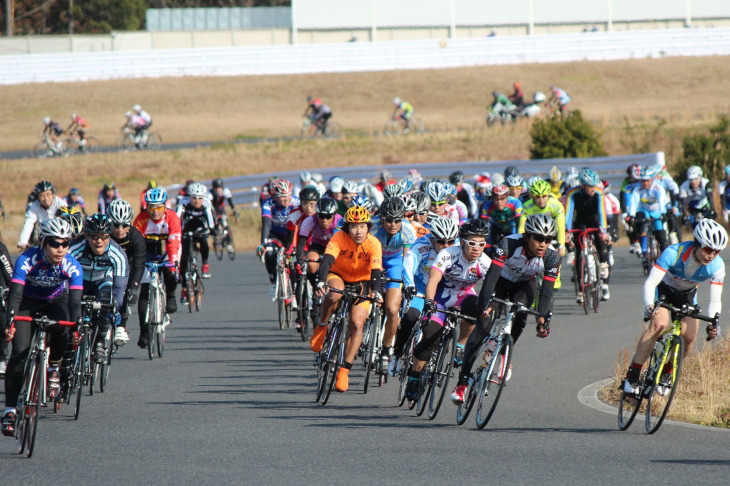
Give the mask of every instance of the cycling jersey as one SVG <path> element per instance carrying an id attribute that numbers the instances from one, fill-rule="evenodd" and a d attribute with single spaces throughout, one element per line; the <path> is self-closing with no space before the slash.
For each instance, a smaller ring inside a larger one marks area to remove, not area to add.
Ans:
<path id="1" fill-rule="evenodd" d="M 177 263 L 179 262 L 181 246 L 181 232 L 182 234 L 181 222 L 175 211 L 166 208 L 163 217 L 158 221 L 153 221 L 147 212 L 141 213 L 135 218 L 133 226 L 139 230 L 146 239 L 147 247 L 147 261 L 155 261 L 159 262 L 166 261 Z"/>
<path id="2" fill-rule="evenodd" d="M 691 211 L 699 211 L 708 208 L 712 209 L 712 190 L 711 185 L 708 179 L 702 178 L 700 183 L 697 188 L 691 188 L 689 179 L 681 184 L 680 189 L 679 197 L 683 202 L 684 207 Z"/>
<path id="3" fill-rule="evenodd" d="M 730 209 L 730 183 L 727 179 L 720 182 L 719 185 L 718 190 L 722 207 L 727 210 Z"/>
<path id="4" fill-rule="evenodd" d="M 111 286 L 110 292 L 112 297 L 119 307 L 124 301 L 129 274 L 129 269 L 127 257 L 121 246 L 111 239 L 103 254 L 95 255 L 87 243 L 86 239 L 82 236 L 72 242 L 68 252 L 78 261 L 83 270 L 85 293 L 94 294 L 103 286 Z"/>
<path id="5" fill-rule="evenodd" d="M 403 110 L 403 112 L 401 116 L 403 118 L 409 118 L 413 115 L 414 108 L 410 103 L 403 101 L 397 106 L 397 110 Z"/>
<path id="6" fill-rule="evenodd" d="M 176 214 L 180 218 L 183 231 L 195 231 L 201 228 L 212 231 L 215 226 L 215 219 L 213 216 L 211 200 L 203 199 L 203 205 L 199 208 L 195 208 L 190 201 L 189 196 L 185 196 L 180 201 Z"/>
<path id="7" fill-rule="evenodd" d="M 533 200 L 528 201 L 523 207 L 519 222 L 518 233 L 524 233 L 525 224 L 528 216 L 536 214 L 547 214 L 555 220 L 557 228 L 557 240 L 560 246 L 565 246 L 565 212 L 561 203 L 552 197 L 550 197 L 545 207 L 541 209 Z"/>
<path id="8" fill-rule="evenodd" d="M 605 201 L 603 189 L 597 187 L 594 195 L 589 196 L 583 191 L 581 187 L 576 187 L 567 192 L 566 203 L 566 230 L 570 230 L 576 228 L 600 228 L 605 230 L 607 227 L 607 221 L 605 207 Z"/>
<path id="9" fill-rule="evenodd" d="M 404 287 L 415 287 L 419 293 L 424 293 L 431 269 L 437 255 L 433 247 L 432 242 L 430 237 L 426 236 L 417 240 L 411 248 L 405 254 L 403 265 L 404 269 L 403 274 Z"/>
<path id="10" fill-rule="evenodd" d="M 145 123 L 145 124 L 150 125 L 152 122 L 151 116 L 145 111 L 144 110 L 140 110 L 135 116 L 137 116 L 142 119 Z"/>
<path id="11" fill-rule="evenodd" d="M 261 214 L 262 218 L 267 218 L 271 220 L 271 225 L 270 234 L 278 238 L 283 241 L 286 236 L 287 230 L 286 226 L 288 217 L 291 211 L 295 209 L 299 206 L 299 199 L 295 197 L 292 198 L 291 206 L 286 207 L 282 207 L 277 204 L 272 196 L 264 201 L 261 207 Z"/>
<path id="12" fill-rule="evenodd" d="M 64 130 L 62 126 L 58 123 L 54 121 L 51 121 L 44 131 L 54 131 L 57 136 L 62 134 Z"/>
<path id="13" fill-rule="evenodd" d="M 466 183 L 462 183 L 460 188 L 456 196 L 458 200 L 462 202 L 467 210 L 468 214 L 468 218 L 472 218 L 476 217 L 479 209 L 474 188 L 471 184 Z"/>
<path id="14" fill-rule="evenodd" d="M 54 217 L 59 207 L 67 205 L 65 201 L 57 196 L 54 196 L 53 202 L 51 204 L 48 208 L 43 207 L 39 200 L 34 201 L 30 206 L 26 212 L 24 225 L 20 237 L 18 245 L 21 247 L 27 245 L 34 228 L 36 222 L 42 223 Z"/>
<path id="15" fill-rule="evenodd" d="M 378 239 L 382 247 L 383 261 L 386 266 L 399 260 L 402 261 L 403 255 L 416 241 L 416 232 L 411 223 L 403 219 L 400 231 L 394 235 L 389 237 L 381 224 L 379 215 L 373 218 L 373 226 L 370 233 Z"/>
<path id="16" fill-rule="evenodd" d="M 98 199 L 98 213 L 105 213 L 108 206 L 111 202 L 120 198 L 118 191 L 114 190 L 114 195 L 110 198 L 107 197 L 104 190 L 99 192 Z"/>
<path id="17" fill-rule="evenodd" d="M 326 247 L 333 235 L 337 230 L 337 224 L 342 220 L 341 216 L 337 215 L 336 214 L 331 224 L 327 230 L 323 229 L 320 224 L 316 214 L 304 218 L 299 228 L 299 236 L 308 238 L 311 245 L 319 245 Z"/>
<path id="18" fill-rule="evenodd" d="M 426 226 L 419 223 L 415 221 L 411 221 L 411 224 L 415 231 L 416 235 L 416 241 L 426 235 L 430 234 L 430 229 Z"/>
<path id="19" fill-rule="evenodd" d="M 460 216 L 458 211 L 456 207 L 450 204 L 446 204 L 445 207 L 444 212 L 442 217 L 444 217 L 452 220 L 458 224 L 460 224 Z"/>
<path id="20" fill-rule="evenodd" d="M 460 225 L 464 223 L 468 218 L 468 211 L 466 207 L 463 202 L 457 199 L 452 206 L 455 208 L 458 216 Z"/>
<path id="21" fill-rule="evenodd" d="M 476 295 L 474 288 L 477 282 L 485 277 L 493 261 L 483 252 L 478 258 L 470 262 L 464 257 L 461 246 L 453 246 L 444 249 L 439 252 L 431 267 L 442 273 L 442 278 L 438 285 L 434 300 L 443 308 L 448 308 L 459 304 L 467 295 Z"/>
<path id="22" fill-rule="evenodd" d="M 42 247 L 34 247 L 21 254 L 16 261 L 11 281 L 24 286 L 23 297 L 28 297 L 33 299 L 49 301 L 59 296 L 68 290 L 83 290 L 83 270 L 79 262 L 69 252 L 59 264 L 53 266 L 44 259 Z M 10 310 L 17 311 L 17 307 L 11 307 Z"/>
<path id="23" fill-rule="evenodd" d="M 630 216 L 635 217 L 637 210 L 643 210 L 650 214 L 664 214 L 669 203 L 668 197 L 662 186 L 653 182 L 649 189 L 644 189 L 642 185 L 635 187 L 631 193 L 628 201 L 627 212 Z"/>
<path id="24" fill-rule="evenodd" d="M 357 246 L 347 232 L 339 231 L 332 236 L 326 247 L 325 254 L 334 257 L 334 263 L 329 267 L 329 272 L 336 274 L 346 282 L 357 282 L 370 280 L 372 270 L 382 270 L 382 248 L 380 242 L 373 235 L 368 234 L 364 242 Z M 320 281 L 326 281 L 326 275 L 320 275 Z"/>
<path id="25" fill-rule="evenodd" d="M 482 207 L 480 211 L 480 218 L 488 220 L 491 226 L 499 232 L 503 234 L 508 233 L 514 233 L 518 222 L 522 212 L 522 203 L 516 198 L 509 196 L 506 205 L 502 210 L 498 210 L 494 204 L 494 200 L 488 200 Z"/>
<path id="26" fill-rule="evenodd" d="M 142 234 L 136 227 L 132 226 L 129 230 L 127 237 L 123 239 L 115 240 L 125 252 L 130 269 L 128 281 L 128 288 L 136 293 L 145 270 L 146 254 L 146 242 L 145 238 Z M 125 300 L 125 307 L 127 303 Z"/>
<path id="27" fill-rule="evenodd" d="M 210 194 L 210 198 L 214 209 L 217 213 L 221 214 L 225 212 L 226 203 L 228 203 L 231 208 L 235 209 L 232 199 L 232 195 L 231 191 L 227 188 L 223 188 L 223 192 L 219 195 L 215 189 L 211 189 Z"/>
<path id="28" fill-rule="evenodd" d="M 564 91 L 558 88 L 555 88 L 553 92 L 554 92 L 554 94 L 555 98 L 559 99 L 561 104 L 564 105 L 570 102 L 570 96 Z"/>
<path id="29" fill-rule="evenodd" d="M 70 208 L 77 207 L 77 205 L 82 212 L 85 208 L 85 203 L 83 198 L 81 195 L 77 195 L 77 197 L 76 201 L 72 201 L 70 197 L 66 197 L 62 199 L 66 202 L 66 205 Z"/>

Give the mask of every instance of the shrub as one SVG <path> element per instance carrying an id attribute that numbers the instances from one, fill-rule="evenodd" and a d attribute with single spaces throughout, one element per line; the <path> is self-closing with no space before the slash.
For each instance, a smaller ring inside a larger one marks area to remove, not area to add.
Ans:
<path id="1" fill-rule="evenodd" d="M 713 181 L 724 179 L 724 166 L 730 164 L 730 118 L 723 116 L 716 125 L 709 128 L 709 133 L 698 133 L 684 136 L 682 141 L 683 157 L 675 163 L 674 167 L 679 180 L 686 180 L 686 171 L 689 166 L 696 165 L 703 169 L 704 176 Z"/>
<path id="2" fill-rule="evenodd" d="M 529 150 L 531 159 L 564 158 L 571 158 L 603 156 L 607 155 L 599 136 L 590 123 L 584 120 L 580 111 L 576 110 L 565 117 L 555 112 L 552 117 L 534 122 L 530 130 L 532 143 Z"/>

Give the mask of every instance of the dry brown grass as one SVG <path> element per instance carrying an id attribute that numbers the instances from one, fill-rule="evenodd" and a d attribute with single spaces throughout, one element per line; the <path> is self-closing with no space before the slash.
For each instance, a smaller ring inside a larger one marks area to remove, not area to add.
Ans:
<path id="1" fill-rule="evenodd" d="M 698 424 L 726 428 L 730 428 L 730 340 L 724 339 L 704 344 L 700 352 L 695 351 L 684 357 L 678 390 L 675 395 L 668 414 L 669 419 Z M 619 353 L 614 372 L 614 381 L 599 391 L 599 397 L 604 401 L 617 406 L 620 398 L 620 387 L 632 356 L 628 348 Z"/>

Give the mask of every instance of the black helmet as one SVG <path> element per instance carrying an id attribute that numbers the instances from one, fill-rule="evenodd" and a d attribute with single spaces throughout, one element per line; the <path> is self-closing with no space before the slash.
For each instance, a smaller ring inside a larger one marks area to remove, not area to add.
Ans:
<path id="1" fill-rule="evenodd" d="M 519 172 L 516 166 L 508 166 L 504 171 L 504 175 L 505 179 L 511 175 L 519 175 Z"/>
<path id="2" fill-rule="evenodd" d="M 107 215 L 103 213 L 97 213 L 93 215 L 86 218 L 84 226 L 84 233 L 105 233 L 109 234 L 112 232 L 113 226 L 111 221 Z"/>
<path id="3" fill-rule="evenodd" d="M 463 223 L 459 231 L 459 235 L 462 239 L 468 236 L 479 236 L 488 237 L 489 233 L 489 226 L 484 220 L 480 219 L 470 219 Z"/>
<path id="4" fill-rule="evenodd" d="M 449 182 L 450 182 L 454 185 L 456 185 L 463 182 L 464 178 L 464 174 L 462 171 L 458 170 L 454 172 L 449 176 Z"/>
<path id="5" fill-rule="evenodd" d="M 320 198 L 320 193 L 315 187 L 311 186 L 307 186 L 300 190 L 299 197 L 301 201 L 318 201 Z"/>
<path id="6" fill-rule="evenodd" d="M 221 178 L 217 178 L 213 180 L 212 184 L 213 188 L 222 188 L 223 186 L 223 182 Z"/>
<path id="7" fill-rule="evenodd" d="M 110 182 L 112 183 L 105 183 L 103 187 L 104 192 L 105 191 L 112 190 L 116 190 L 116 187 L 114 182 Z"/>
<path id="8" fill-rule="evenodd" d="M 41 181 L 36 184 L 35 188 L 35 192 L 38 193 L 44 192 L 49 190 L 55 193 L 55 188 L 51 182 L 49 181 Z"/>
<path id="9" fill-rule="evenodd" d="M 330 217 L 334 216 L 337 212 L 337 203 L 333 198 L 325 197 L 318 200 L 316 207 L 316 214 L 325 217 Z"/>
<path id="10" fill-rule="evenodd" d="M 406 211 L 406 207 L 405 202 L 401 199 L 397 197 L 392 197 L 384 200 L 380 206 L 379 211 L 381 218 L 386 219 L 403 219 L 405 215 Z"/>

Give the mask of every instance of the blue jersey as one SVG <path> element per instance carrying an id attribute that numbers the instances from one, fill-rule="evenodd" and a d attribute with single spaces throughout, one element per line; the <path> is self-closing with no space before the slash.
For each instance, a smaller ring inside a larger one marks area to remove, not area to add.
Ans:
<path id="1" fill-rule="evenodd" d="M 385 263 L 391 262 L 399 259 L 402 261 L 403 254 L 416 242 L 416 232 L 412 225 L 407 220 L 403 219 L 401 230 L 389 239 L 387 234 L 381 224 L 379 215 L 373 218 L 373 226 L 370 233 L 380 241 L 382 247 L 383 261 Z"/>
<path id="2" fill-rule="evenodd" d="M 631 216 L 635 217 L 638 209 L 651 213 L 659 213 L 664 214 L 670 202 L 666 192 L 660 184 L 653 182 L 649 189 L 644 189 L 641 184 L 634 188 L 628 200 L 627 213 Z"/>
<path id="3" fill-rule="evenodd" d="M 19 284 L 24 285 L 23 296 L 40 300 L 51 300 L 61 295 L 68 290 L 83 290 L 83 270 L 78 261 L 68 252 L 60 264 L 54 265 L 47 262 L 40 247 L 34 247 L 21 254 L 16 261 L 11 281 Z"/>
<path id="4" fill-rule="evenodd" d="M 419 293 L 424 293 L 431 269 L 437 255 L 433 247 L 430 235 L 425 235 L 417 240 L 409 250 L 405 254 L 403 266 L 403 279 L 405 287 L 415 287 Z"/>
<path id="5" fill-rule="evenodd" d="M 725 270 L 725 264 L 719 255 L 708 265 L 702 265 L 695 261 L 691 254 L 694 244 L 692 240 L 667 247 L 654 264 L 666 273 L 662 282 L 669 287 L 680 292 L 685 292 L 697 287 L 698 283 L 709 279 L 711 284 L 723 285 Z"/>
<path id="6" fill-rule="evenodd" d="M 283 240 L 286 236 L 287 232 L 286 224 L 290 212 L 299 206 L 299 200 L 297 197 L 293 197 L 290 207 L 282 207 L 277 204 L 273 197 L 269 197 L 262 203 L 261 210 L 261 214 L 262 218 L 270 218 L 272 222 L 270 233 Z"/>

